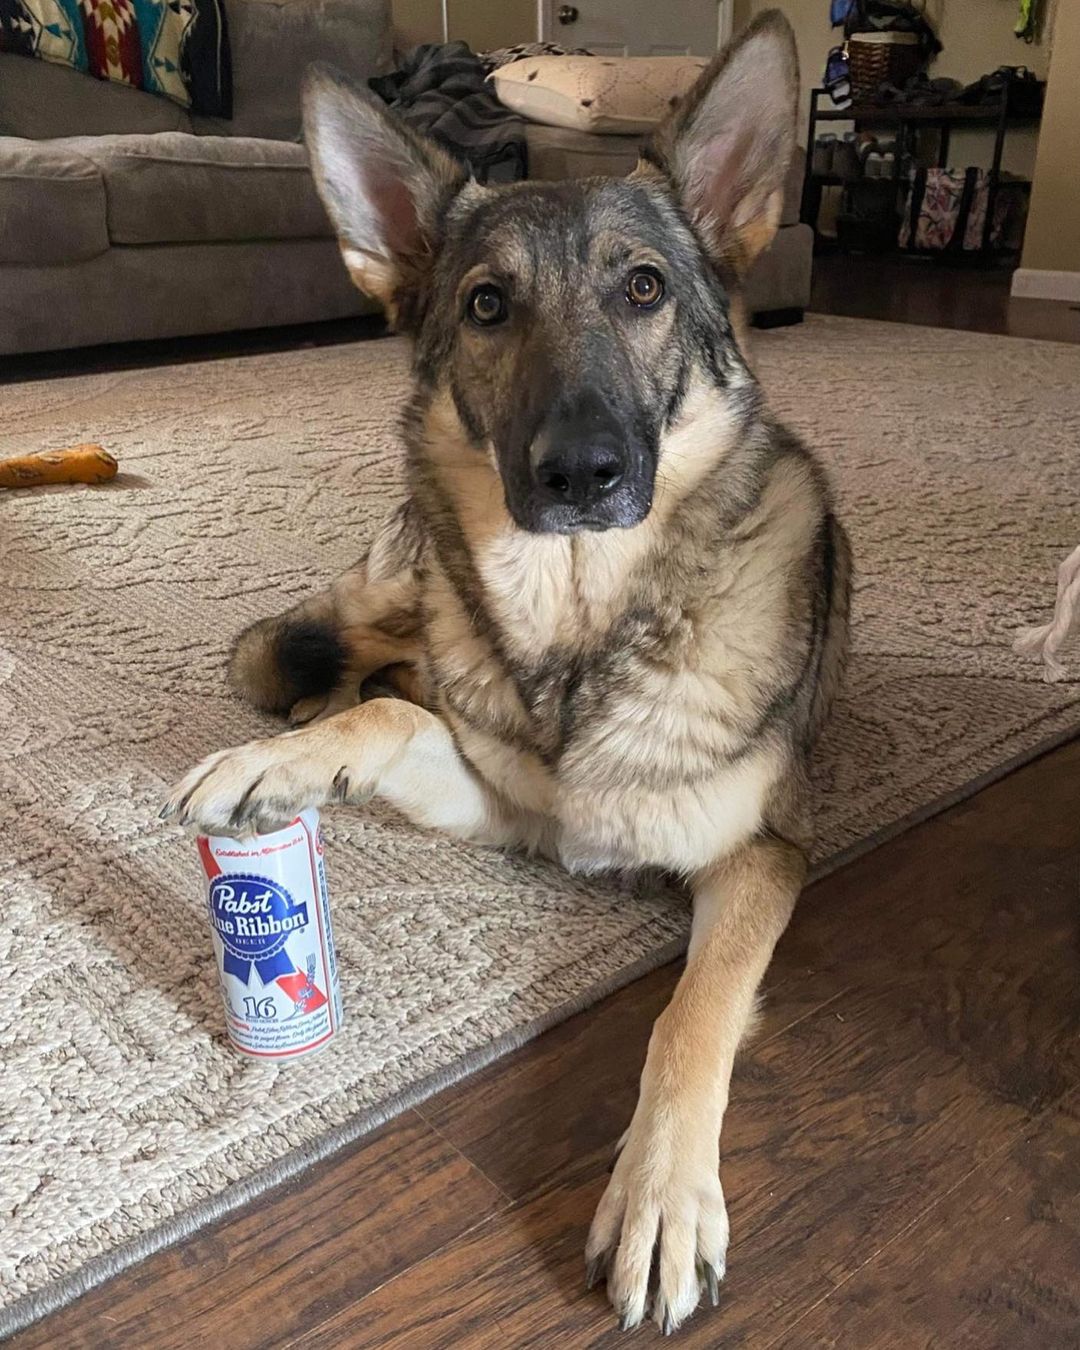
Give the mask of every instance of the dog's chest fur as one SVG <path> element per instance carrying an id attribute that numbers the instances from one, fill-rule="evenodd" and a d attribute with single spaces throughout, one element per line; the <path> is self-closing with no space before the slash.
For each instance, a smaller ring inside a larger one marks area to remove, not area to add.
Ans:
<path id="1" fill-rule="evenodd" d="M 822 514 L 805 465 L 794 459 L 778 466 L 753 509 L 722 536 L 708 502 L 675 518 L 660 510 L 636 530 L 572 536 L 531 536 L 510 527 L 469 531 L 471 547 L 433 549 L 425 572 L 424 609 L 430 680 L 463 752 L 485 780 L 516 807 L 537 817 L 540 841 L 572 868 L 655 864 L 688 871 L 758 826 L 780 770 L 790 755 L 768 710 L 795 685 L 805 659 L 810 602 L 801 578 Z"/>

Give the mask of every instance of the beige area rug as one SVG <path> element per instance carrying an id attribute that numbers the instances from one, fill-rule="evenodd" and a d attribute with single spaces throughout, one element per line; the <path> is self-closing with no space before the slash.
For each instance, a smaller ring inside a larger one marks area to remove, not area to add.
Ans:
<path id="1" fill-rule="evenodd" d="M 125 474 L 108 488 L 47 490 L 0 497 L 0 1309 L 0 1332 L 47 1312 L 113 1271 L 249 1197 L 677 951 L 687 926 L 686 904 L 658 889 L 574 881 L 547 867 L 427 837 L 388 815 L 328 813 L 328 863 L 346 1011 L 345 1029 L 328 1054 L 289 1068 L 242 1060 L 225 1046 L 194 844 L 155 821 L 164 788 L 198 756 L 271 727 L 225 694 L 220 671 L 228 639 L 246 622 L 291 603 L 352 561 L 400 488 L 395 416 L 405 388 L 403 345 L 382 342 L 0 388 L 0 452 L 99 439 L 120 457 Z M 1038 665 L 1011 653 L 1013 630 L 1049 613 L 1057 564 L 1080 539 L 1080 348 L 816 316 L 801 327 L 756 336 L 756 363 L 777 407 L 831 463 L 859 562 L 852 676 L 821 758 L 820 863 L 830 866 L 1069 734 L 1080 720 L 1080 684 L 1043 684 Z"/>

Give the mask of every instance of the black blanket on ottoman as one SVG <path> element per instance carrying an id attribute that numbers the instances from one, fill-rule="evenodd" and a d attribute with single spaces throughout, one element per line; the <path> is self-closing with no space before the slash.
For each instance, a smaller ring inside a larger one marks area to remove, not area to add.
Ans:
<path id="1" fill-rule="evenodd" d="M 446 44 L 422 44 L 408 53 L 401 68 L 388 75 L 369 79 L 369 86 L 415 128 L 433 137 L 458 159 L 469 164 L 480 182 L 512 182 L 526 177 L 527 161 L 523 119 L 500 104 L 486 76 L 490 67 L 462 41 Z"/>

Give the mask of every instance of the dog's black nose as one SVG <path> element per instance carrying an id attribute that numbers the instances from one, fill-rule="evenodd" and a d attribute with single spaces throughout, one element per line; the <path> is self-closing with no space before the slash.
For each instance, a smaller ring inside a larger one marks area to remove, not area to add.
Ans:
<path id="1" fill-rule="evenodd" d="M 535 476 L 538 485 L 550 500 L 574 506 L 589 506 L 609 493 L 622 481 L 625 470 L 625 461 L 620 448 L 613 438 L 599 436 L 582 444 L 567 446 L 548 454 L 536 465 Z"/>

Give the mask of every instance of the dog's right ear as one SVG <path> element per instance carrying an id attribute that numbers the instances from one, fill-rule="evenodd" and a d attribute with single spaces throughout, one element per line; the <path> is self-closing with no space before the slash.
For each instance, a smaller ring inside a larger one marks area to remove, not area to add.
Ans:
<path id="1" fill-rule="evenodd" d="M 778 10 L 761 12 L 707 67 L 687 95 L 655 133 L 644 155 L 646 164 L 662 170 L 676 190 L 682 206 L 723 275 L 739 280 L 775 235 L 782 212 L 785 178 L 795 147 L 799 82 L 796 44 L 791 25 Z"/>
<path id="2" fill-rule="evenodd" d="M 344 261 L 356 285 L 383 305 L 393 323 L 398 319 L 411 291 L 419 289 L 432 259 L 437 221 L 447 201 L 466 179 L 463 170 L 438 145 L 408 128 L 373 94 L 329 66 L 315 66 L 306 76 L 303 98 L 305 136 L 318 189 L 337 231 Z"/>

